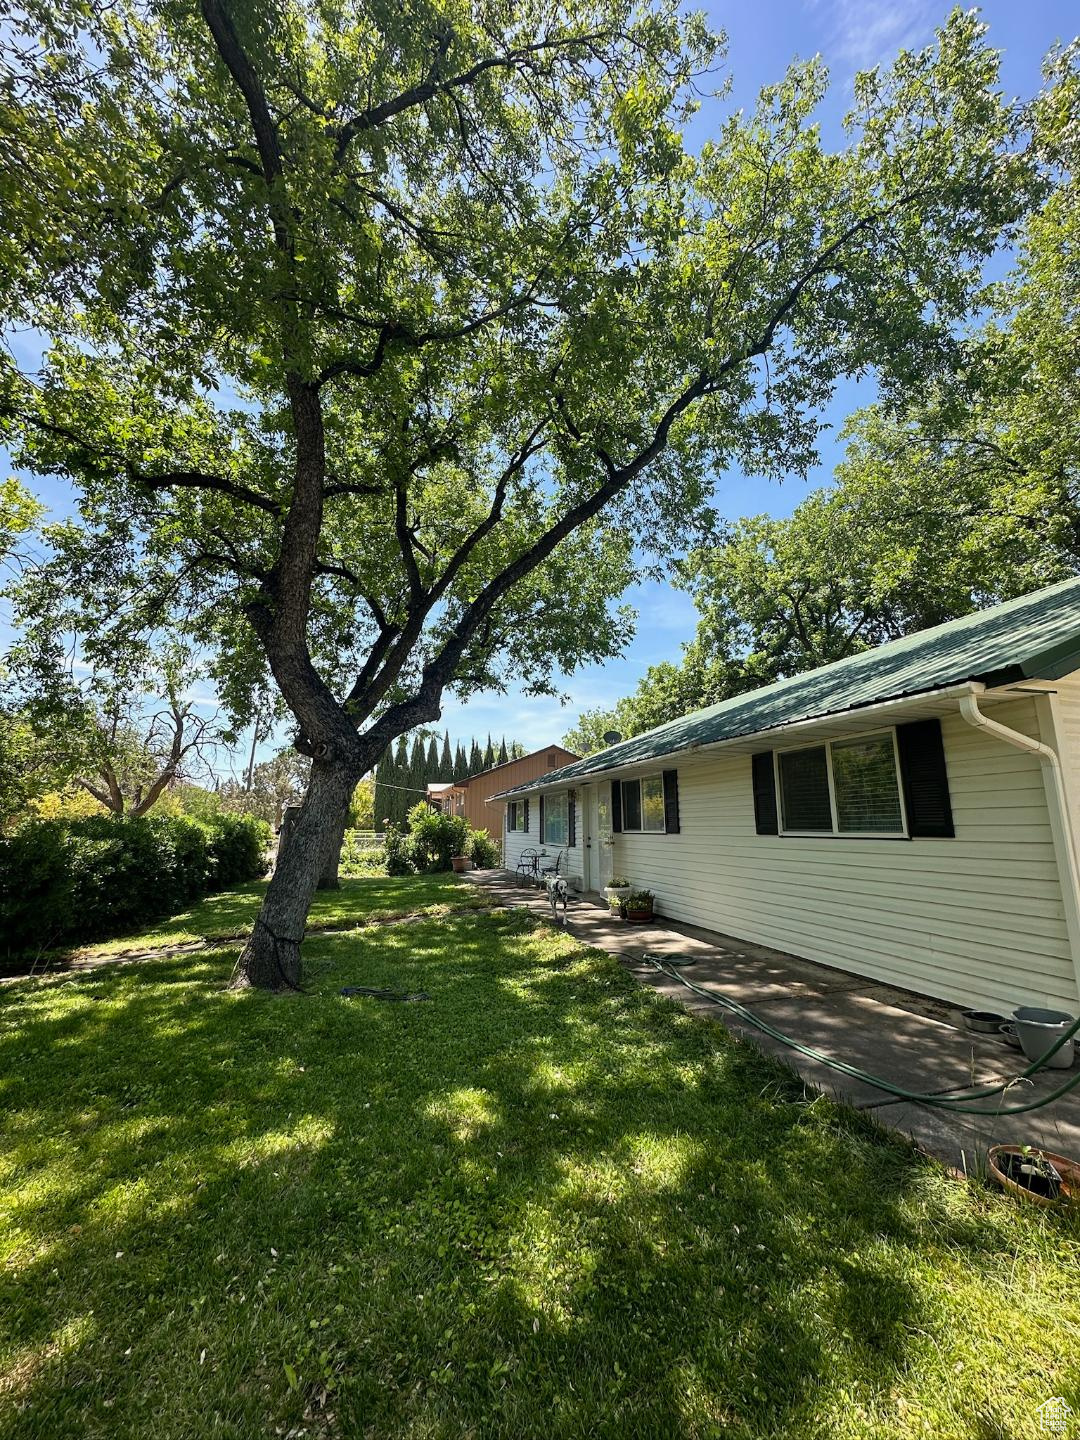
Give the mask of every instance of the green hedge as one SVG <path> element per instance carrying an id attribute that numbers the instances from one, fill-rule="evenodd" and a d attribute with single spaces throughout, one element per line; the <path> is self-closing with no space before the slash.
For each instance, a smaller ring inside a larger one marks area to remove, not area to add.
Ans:
<path id="1" fill-rule="evenodd" d="M 108 937 L 152 919 L 178 911 L 207 892 L 260 876 L 265 870 L 270 831 L 266 823 L 247 816 L 220 814 L 202 821 L 187 816 L 130 818 L 101 815 L 78 820 L 33 821 L 0 841 L 0 953 L 9 958 L 55 946 Z"/>

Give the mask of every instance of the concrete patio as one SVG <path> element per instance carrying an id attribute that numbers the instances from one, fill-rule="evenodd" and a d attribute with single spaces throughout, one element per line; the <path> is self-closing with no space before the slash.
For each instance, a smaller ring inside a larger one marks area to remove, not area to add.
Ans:
<path id="1" fill-rule="evenodd" d="M 972 1035 L 962 1027 L 959 1008 L 767 948 L 667 920 L 637 927 L 612 917 L 601 897 L 592 895 L 571 899 L 566 929 L 585 943 L 617 955 L 635 977 L 696 1012 L 700 1011 L 794 1068 L 808 1085 L 873 1114 L 882 1123 L 904 1132 L 920 1147 L 956 1168 L 972 1170 L 991 1143 L 1025 1143 L 1080 1158 L 1080 1088 L 1045 1108 L 1016 1117 L 954 1115 L 911 1102 L 900 1102 L 860 1080 L 843 1076 L 818 1061 L 804 1057 L 642 962 L 642 952 L 695 959 L 685 972 L 698 986 L 741 1003 L 784 1034 L 912 1091 L 930 1093 L 1001 1081 L 1018 1074 L 1027 1063 L 1021 1053 L 993 1036 Z M 510 906 L 519 906 L 551 918 L 544 894 L 518 882 L 509 871 L 472 871 L 467 878 Z M 987 1110 L 1023 1103 L 1054 1090 L 1074 1072 L 1049 1070 L 991 1100 L 976 1102 Z"/>

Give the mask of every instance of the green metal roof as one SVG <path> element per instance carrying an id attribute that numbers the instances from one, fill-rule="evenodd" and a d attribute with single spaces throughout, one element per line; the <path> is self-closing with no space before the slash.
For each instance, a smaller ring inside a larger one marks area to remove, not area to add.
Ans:
<path id="1" fill-rule="evenodd" d="M 689 714 L 504 792 L 510 795 L 653 760 L 693 747 L 744 737 L 778 727 L 977 680 L 997 685 L 1025 678 L 1053 679 L 1080 667 L 1080 578 L 1073 578 L 1013 601 L 916 633 Z"/>

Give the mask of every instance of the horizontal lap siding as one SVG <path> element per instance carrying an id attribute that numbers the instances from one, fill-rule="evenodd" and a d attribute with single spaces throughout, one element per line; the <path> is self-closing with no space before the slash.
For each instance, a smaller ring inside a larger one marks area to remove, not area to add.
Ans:
<path id="1" fill-rule="evenodd" d="M 529 797 L 529 832 L 507 831 L 504 840 L 504 866 L 512 871 L 516 868 L 521 851 L 526 848 L 547 849 L 550 857 L 543 863 L 552 863 L 559 847 L 549 845 L 544 847 L 540 837 L 539 822 L 540 803 L 538 794 L 534 793 Z M 577 845 L 568 849 L 567 873 L 571 879 L 582 880 L 584 866 L 582 843 L 583 834 L 582 793 L 579 789 L 576 829 Z"/>
<path id="2" fill-rule="evenodd" d="M 781 837 L 755 834 L 750 755 L 679 757 L 680 833 L 670 836 L 616 835 L 614 868 L 655 893 L 659 913 L 955 1002 L 1005 1010 L 1022 1003 L 1077 1006 L 1076 984 L 1039 760 L 969 727 L 958 715 L 941 721 L 956 829 L 955 839 L 885 840 Z M 1022 700 L 992 707 L 993 718 L 1032 735 L 1039 730 L 1033 702 Z M 1080 756 L 1080 690 L 1077 686 L 1077 743 Z"/>

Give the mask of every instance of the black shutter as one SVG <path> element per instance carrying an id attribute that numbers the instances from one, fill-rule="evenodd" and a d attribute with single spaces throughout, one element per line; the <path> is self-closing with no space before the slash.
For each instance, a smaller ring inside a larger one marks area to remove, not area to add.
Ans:
<path id="1" fill-rule="evenodd" d="M 773 755 L 772 751 L 758 752 L 752 756 L 753 794 L 756 831 L 759 834 L 778 834 L 778 824 Z"/>
<path id="2" fill-rule="evenodd" d="M 568 838 L 567 842 L 568 846 L 572 848 L 576 845 L 576 795 L 571 791 L 568 795 L 568 827 L 567 832 Z"/>
<path id="3" fill-rule="evenodd" d="M 513 824 L 514 806 L 514 802 L 506 802 L 504 828 L 508 833 L 515 828 Z"/>
<path id="4" fill-rule="evenodd" d="M 909 835 L 914 838 L 949 838 L 955 835 L 940 720 L 933 718 L 899 725 L 896 731 L 901 774 Z"/>
<path id="5" fill-rule="evenodd" d="M 662 774 L 665 818 L 665 829 L 667 833 L 680 833 L 679 811 L 678 780 L 677 770 L 664 770 Z"/>
<path id="6" fill-rule="evenodd" d="M 545 801 L 545 798 L 542 794 L 539 798 L 539 837 L 542 844 L 544 843 Z"/>
<path id="7" fill-rule="evenodd" d="M 611 784 L 611 816 L 613 832 L 620 833 L 622 829 L 622 807 L 621 782 L 614 780 Z"/>
<path id="8" fill-rule="evenodd" d="M 530 802 L 528 798 L 523 801 L 524 809 L 524 830 L 527 834 L 529 830 L 529 808 Z"/>

